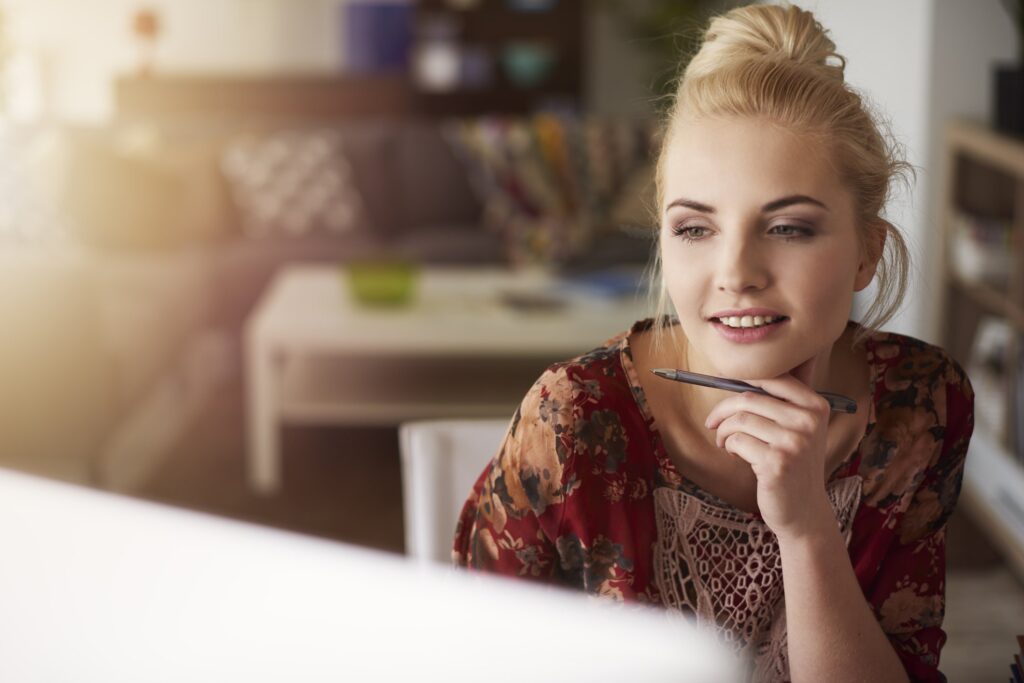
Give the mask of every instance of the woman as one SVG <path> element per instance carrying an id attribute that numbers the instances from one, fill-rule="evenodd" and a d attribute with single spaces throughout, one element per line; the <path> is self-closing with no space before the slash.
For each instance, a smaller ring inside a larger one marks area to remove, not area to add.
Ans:
<path id="1" fill-rule="evenodd" d="M 859 96 L 843 83 L 844 61 L 811 13 L 789 6 L 747 6 L 715 18 L 682 78 L 664 129 L 657 164 L 658 258 L 651 285 L 658 298 L 656 314 L 581 357 L 550 366 L 533 386 L 512 419 L 501 449 L 479 478 L 463 510 L 455 536 L 454 560 L 465 567 L 569 585 L 595 595 L 664 605 L 714 625 L 737 653 L 749 658 L 755 681 L 942 681 L 937 662 L 943 642 L 945 525 L 958 497 L 973 420 L 973 388 L 960 366 L 942 349 L 911 337 L 878 330 L 896 311 L 905 293 L 908 252 L 900 232 L 881 216 L 893 179 L 913 167 L 897 158 Z M 661 366 L 744 380 L 769 392 L 740 394 L 664 380 L 649 371 Z M 877 277 L 879 294 L 862 325 L 848 319 L 854 295 Z M 855 398 L 856 414 L 831 413 L 819 390 Z"/>

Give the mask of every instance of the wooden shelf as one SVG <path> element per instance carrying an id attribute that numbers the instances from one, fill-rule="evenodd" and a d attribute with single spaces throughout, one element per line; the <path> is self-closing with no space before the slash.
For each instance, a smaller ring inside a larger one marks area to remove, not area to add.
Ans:
<path id="1" fill-rule="evenodd" d="M 1024 576 L 1024 508 L 1021 504 L 1021 494 L 1024 490 L 1024 470 L 1008 451 L 999 444 L 997 439 L 982 427 L 976 427 L 970 446 L 970 453 L 966 461 L 962 500 L 967 512 L 1003 553 L 1008 563 L 1020 576 Z M 979 394 L 978 400 L 985 400 Z"/>
<path id="2" fill-rule="evenodd" d="M 999 291 L 988 283 L 976 282 L 966 280 L 956 273 L 948 273 L 949 284 L 958 289 L 987 312 L 1004 317 L 1020 331 L 1024 334 L 1024 310 L 1018 305 L 1005 293 Z"/>
<path id="3" fill-rule="evenodd" d="M 942 344 L 965 369 L 973 367 L 971 354 L 980 321 L 988 315 L 1005 320 L 1016 334 L 1004 361 L 1010 375 L 1003 380 L 1007 389 L 1017 386 L 1017 373 L 1024 372 L 1016 362 L 1018 345 L 1024 342 L 1024 155 L 1024 140 L 1004 135 L 974 121 L 954 120 L 946 126 L 943 162 L 943 183 L 938 210 L 940 237 Z M 1014 452 L 1014 428 L 1017 418 L 1009 393 L 1002 397 L 986 393 L 980 381 L 975 386 L 976 420 L 965 470 L 962 497 L 964 508 L 1004 555 L 1009 565 L 1024 578 L 1024 455 Z M 1011 273 L 1004 287 L 968 280 L 953 267 L 952 255 L 955 219 L 964 214 L 1007 222 L 1010 231 Z M 1002 401 L 1006 428 L 996 435 L 986 421 L 978 419 L 978 405 L 990 406 L 992 401 Z"/>
<path id="4" fill-rule="evenodd" d="M 572 109 L 579 109 L 579 99 L 577 94 L 571 90 L 560 89 L 553 87 L 520 88 L 510 85 L 476 90 L 462 90 L 450 92 L 416 92 L 414 98 L 414 107 L 417 112 L 428 117 L 527 114 L 531 113 L 539 107 L 549 106 L 553 103 L 562 103 Z"/>
<path id="5" fill-rule="evenodd" d="M 947 126 L 947 144 L 950 149 L 967 154 L 972 158 L 986 163 L 1017 177 L 1024 177 L 1024 140 L 1003 135 L 982 124 L 967 120 L 955 120 Z"/>
<path id="6" fill-rule="evenodd" d="M 164 74 L 148 77 L 125 76 L 118 79 L 115 86 L 116 109 L 120 117 L 154 119 L 182 116 L 223 117 L 232 119 L 250 117 L 323 118 L 349 118 L 411 115 L 414 111 L 414 90 L 405 74 L 370 76 L 297 73 L 260 76 L 233 74 L 214 75 L 184 74 Z"/>
<path id="7" fill-rule="evenodd" d="M 442 15 L 455 19 L 460 28 L 454 41 L 460 45 L 484 47 L 492 54 L 494 79 L 485 89 L 468 88 L 434 94 L 418 86 L 409 72 L 368 75 L 337 73 L 225 74 L 158 74 L 146 77 L 128 75 L 118 78 L 115 87 L 116 110 L 121 118 L 155 120 L 191 117 L 302 119 L 324 119 L 421 116 L 431 118 L 493 114 L 526 114 L 553 105 L 560 109 L 582 110 L 584 95 L 586 38 L 583 0 L 560 0 L 550 11 L 534 12 L 511 10 L 502 0 L 484 0 L 478 7 L 466 10 L 455 10 L 440 0 L 417 1 L 413 21 L 416 29 L 433 16 Z M 507 78 L 500 58 L 503 48 L 513 42 L 539 42 L 549 44 L 558 55 L 550 72 L 536 87 L 519 87 Z"/>

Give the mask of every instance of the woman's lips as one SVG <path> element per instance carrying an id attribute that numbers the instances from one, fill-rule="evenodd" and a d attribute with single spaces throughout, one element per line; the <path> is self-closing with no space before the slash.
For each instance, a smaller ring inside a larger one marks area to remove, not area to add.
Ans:
<path id="1" fill-rule="evenodd" d="M 778 333 L 780 329 L 789 322 L 789 318 L 784 319 L 770 324 L 755 328 L 733 328 L 716 320 L 711 320 L 710 322 L 720 335 L 729 341 L 739 343 L 751 343 L 764 340 Z"/>

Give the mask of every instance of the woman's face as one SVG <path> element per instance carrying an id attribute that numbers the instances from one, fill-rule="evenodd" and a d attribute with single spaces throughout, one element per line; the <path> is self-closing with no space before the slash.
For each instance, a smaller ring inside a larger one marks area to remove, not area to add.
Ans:
<path id="1" fill-rule="evenodd" d="M 824 352 L 826 360 L 833 343 L 844 333 L 854 293 L 870 284 L 875 264 L 862 262 L 855 229 L 853 200 L 818 146 L 762 121 L 747 119 L 680 121 L 666 153 L 660 235 L 665 284 L 688 343 L 690 369 L 728 377 L 752 379 L 775 377 Z M 720 310 L 766 308 L 789 319 L 768 329 L 762 340 L 741 342 L 730 338 L 721 324 L 710 321 Z"/>

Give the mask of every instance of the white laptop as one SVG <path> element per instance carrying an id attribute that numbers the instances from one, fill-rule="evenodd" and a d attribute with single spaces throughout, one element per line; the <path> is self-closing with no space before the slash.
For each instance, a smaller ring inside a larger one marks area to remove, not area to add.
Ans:
<path id="1" fill-rule="evenodd" d="M 622 605 L 572 592 L 443 568 L 419 567 L 397 556 L 0 470 L 0 681 L 144 682 L 155 681 L 524 681 L 739 681 L 742 667 L 707 633 L 664 611 Z"/>

